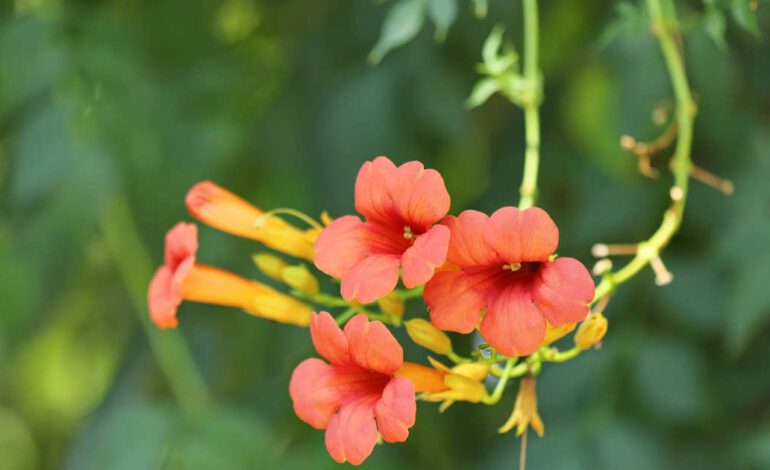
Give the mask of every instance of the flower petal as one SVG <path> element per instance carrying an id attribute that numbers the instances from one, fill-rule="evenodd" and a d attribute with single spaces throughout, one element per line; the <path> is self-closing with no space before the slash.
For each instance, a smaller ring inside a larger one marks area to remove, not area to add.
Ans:
<path id="1" fill-rule="evenodd" d="M 377 441 L 377 429 L 374 418 L 374 402 L 367 398 L 344 406 L 331 419 L 325 434 L 325 441 L 327 450 L 333 459 L 339 463 L 349 462 L 354 465 L 359 465 L 371 454 Z"/>
<path id="2" fill-rule="evenodd" d="M 310 321 L 310 331 L 313 343 L 317 352 L 324 358 L 335 365 L 346 365 L 351 363 L 347 338 L 330 314 L 326 312 L 320 312 L 320 314 L 313 314 Z"/>
<path id="3" fill-rule="evenodd" d="M 198 249 L 197 233 L 197 226 L 191 223 L 179 222 L 167 232 L 165 240 L 165 263 L 172 271 L 176 271 L 179 265 L 189 259 L 195 259 L 195 255 Z"/>
<path id="4" fill-rule="evenodd" d="M 450 236 L 450 231 L 446 226 L 436 225 L 418 237 L 410 248 L 406 250 L 401 258 L 402 278 L 405 287 L 412 288 L 426 283 L 434 274 L 436 268 L 445 264 Z"/>
<path id="5" fill-rule="evenodd" d="M 151 321 L 158 327 L 162 329 L 175 327 L 179 324 L 176 315 L 178 307 L 182 299 L 178 288 L 175 287 L 173 281 L 173 272 L 168 266 L 164 265 L 159 268 L 154 275 L 149 285 L 148 292 L 148 303 Z"/>
<path id="6" fill-rule="evenodd" d="M 409 428 L 415 424 L 416 412 L 415 387 L 411 381 L 402 377 L 394 377 L 383 390 L 382 397 L 375 407 L 375 415 L 379 432 L 385 442 L 402 442 L 406 440 L 409 434 Z"/>
<path id="7" fill-rule="evenodd" d="M 520 285 L 514 285 L 503 289 L 492 303 L 479 328 L 482 337 L 494 348 L 500 353 L 510 357 L 528 355 L 536 351 L 545 336 L 546 328 L 545 320 L 532 301 L 531 293 Z"/>
<path id="8" fill-rule="evenodd" d="M 356 402 L 368 397 L 378 397 L 385 386 L 391 378 L 381 374 L 374 374 L 370 371 L 354 366 L 336 366 L 330 365 L 318 358 L 311 358 L 302 362 L 295 368 L 290 381 L 289 392 L 294 404 L 294 410 L 299 418 L 318 429 L 326 428 L 332 415 L 341 407 L 347 404 Z"/>
<path id="9" fill-rule="evenodd" d="M 365 315 L 359 314 L 348 321 L 344 329 L 344 333 L 348 340 L 350 353 L 355 364 L 365 369 L 390 375 L 396 372 L 403 364 L 403 349 L 389 330 L 379 321 L 369 322 Z"/>
<path id="10" fill-rule="evenodd" d="M 392 197 L 393 207 L 403 221 L 414 230 L 423 231 L 437 222 L 448 213 L 450 205 L 450 197 L 447 191 L 442 177 L 436 170 L 430 169 L 426 170 L 420 161 L 410 161 L 398 167 L 389 180 L 389 185 L 388 189 Z"/>
<path id="11" fill-rule="evenodd" d="M 334 368 L 317 358 L 311 358 L 303 361 L 293 371 L 289 387 L 290 396 L 292 399 L 295 412 L 299 418 L 317 429 L 325 429 L 331 418 L 337 411 L 341 404 L 342 400 L 339 389 L 333 386 Z"/>
<path id="12" fill-rule="evenodd" d="M 389 189 L 389 184 L 397 167 L 387 157 L 379 156 L 372 161 L 364 163 L 358 173 L 355 185 L 355 207 L 357 212 L 365 216 L 368 221 L 376 221 L 384 223 L 395 222 L 396 216 L 393 207 L 393 202 Z"/>
<path id="13" fill-rule="evenodd" d="M 486 240 L 507 262 L 538 261 L 546 261 L 555 251 L 558 245 L 559 237 L 558 229 L 548 214 L 540 208 L 534 207 L 520 211 L 515 207 L 505 207 L 496 211 L 490 218 L 485 235 Z"/>
<path id="14" fill-rule="evenodd" d="M 435 327 L 443 330 L 464 333 L 470 333 L 477 325 L 482 311 L 486 305 L 488 288 L 495 276 L 490 269 L 473 273 L 462 271 L 443 271 L 436 273 L 432 279 L 426 284 L 423 295 L 430 312 L 431 322 Z"/>
<path id="15" fill-rule="evenodd" d="M 484 237 L 489 219 L 487 215 L 475 210 L 466 210 L 456 217 L 446 217 L 442 223 L 450 229 L 451 235 L 448 253 L 448 260 L 461 267 L 475 267 L 503 263 L 504 261 L 492 247 L 486 242 Z"/>
<path id="16" fill-rule="evenodd" d="M 594 297 L 594 284 L 590 274 L 584 265 L 579 261 L 573 258 L 558 258 L 553 262 L 544 263 L 541 267 L 534 291 L 534 299 L 538 309 L 552 325 L 557 326 L 582 321 L 588 315 L 589 309 L 588 305 Z"/>
<path id="17" fill-rule="evenodd" d="M 314 262 L 317 268 L 323 272 L 338 279 L 342 277 L 351 266 L 372 254 L 365 228 L 365 223 L 355 216 L 350 215 L 336 219 L 322 231 L 315 243 L 315 253 Z"/>
<path id="18" fill-rule="evenodd" d="M 388 294 L 397 286 L 400 260 L 398 255 L 379 254 L 370 256 L 354 264 L 342 277 L 341 290 L 342 297 L 348 301 L 356 300 L 363 304 L 372 302 Z"/>

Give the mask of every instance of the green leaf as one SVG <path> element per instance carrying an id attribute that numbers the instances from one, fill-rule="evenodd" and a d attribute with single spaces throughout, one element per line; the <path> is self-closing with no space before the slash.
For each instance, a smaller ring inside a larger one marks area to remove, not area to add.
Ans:
<path id="1" fill-rule="evenodd" d="M 758 37 L 761 35 L 757 20 L 756 11 L 751 5 L 751 0 L 733 0 L 731 6 L 731 11 L 733 18 L 739 26 L 754 35 Z"/>
<path id="2" fill-rule="evenodd" d="M 90 316 L 90 312 L 98 311 L 99 296 L 92 292 L 101 286 L 92 284 L 80 287 L 62 298 L 63 308 L 54 312 L 53 318 L 35 335 L 26 341 L 17 358 L 13 378 L 13 392 L 25 412 L 39 423 L 56 426 L 65 426 L 73 423 L 96 407 L 107 393 L 116 373 L 128 330 L 108 315 Z"/>
<path id="3" fill-rule="evenodd" d="M 493 28 L 483 45 L 482 52 L 482 57 L 484 64 L 488 66 L 496 61 L 502 43 L 502 39 L 505 29 L 503 26 L 498 24 Z"/>
<path id="4" fill-rule="evenodd" d="M 624 1 L 616 4 L 614 8 L 616 15 L 614 19 L 610 21 L 600 34 L 596 44 L 599 49 L 604 49 L 621 36 L 630 35 L 640 31 L 647 26 L 647 21 L 636 6 L 628 2 Z"/>
<path id="5" fill-rule="evenodd" d="M 30 470 L 38 467 L 38 454 L 33 436 L 25 422 L 11 410 L 0 407 L 0 455 L 2 455 L 2 468 L 25 470 Z"/>
<path id="6" fill-rule="evenodd" d="M 428 0 L 428 15 L 436 27 L 435 40 L 441 42 L 445 40 L 450 27 L 454 22 L 457 16 L 458 10 L 457 0 Z"/>
<path id="7" fill-rule="evenodd" d="M 371 64 L 378 64 L 388 52 L 407 43 L 417 35 L 421 29 L 425 18 L 425 0 L 401 0 L 389 10 L 382 27 L 380 37 L 377 43 L 369 54 L 368 59 Z"/>
<path id="8" fill-rule="evenodd" d="M 480 72 L 493 76 L 498 76 L 508 71 L 515 72 L 516 70 L 513 66 L 518 62 L 518 55 L 511 44 L 507 44 L 503 47 L 502 41 L 504 32 L 504 27 L 500 25 L 496 25 L 492 30 L 484 43 L 482 50 L 482 55 L 483 63 L 480 68 Z"/>
<path id="9" fill-rule="evenodd" d="M 471 109 L 477 107 L 483 104 L 499 89 L 497 81 L 493 78 L 483 78 L 476 83 L 470 95 L 465 102 L 466 108 Z"/>
<path id="10" fill-rule="evenodd" d="M 708 7 L 705 15 L 703 19 L 703 27 L 705 32 L 708 36 L 717 46 L 721 50 L 727 50 L 727 44 L 725 40 L 726 22 L 724 15 L 718 8 L 712 7 Z"/>
<path id="11" fill-rule="evenodd" d="M 474 13 L 477 18 L 482 19 L 486 17 L 488 12 L 488 0 L 473 0 L 474 8 Z"/>

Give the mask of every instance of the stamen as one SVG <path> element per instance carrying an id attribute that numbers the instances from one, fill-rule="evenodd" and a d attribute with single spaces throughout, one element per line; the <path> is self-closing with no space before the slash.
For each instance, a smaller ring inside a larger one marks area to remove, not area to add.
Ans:
<path id="1" fill-rule="evenodd" d="M 613 265 L 611 259 L 605 258 L 600 260 L 595 263 L 592 269 L 593 275 L 599 276 L 611 270 Z"/>
<path id="2" fill-rule="evenodd" d="M 638 244 L 617 244 L 611 245 L 599 243 L 592 246 L 592 255 L 597 258 L 603 258 L 608 256 L 621 255 L 633 255 L 637 253 L 639 248 Z"/>
<path id="3" fill-rule="evenodd" d="M 414 235 L 410 226 L 404 226 L 403 235 L 404 238 L 407 239 L 412 239 Z"/>
<path id="4" fill-rule="evenodd" d="M 672 200 L 672 201 L 677 202 L 681 201 L 684 197 L 684 193 L 681 187 L 677 186 L 673 186 L 670 190 L 670 196 Z"/>
<path id="5" fill-rule="evenodd" d="M 655 257 L 650 260 L 650 265 L 654 272 L 656 276 L 655 281 L 656 285 L 660 286 L 664 286 L 670 284 L 673 280 L 673 275 L 665 266 L 661 258 L 659 257 Z"/>
<path id="6" fill-rule="evenodd" d="M 732 181 L 720 177 L 702 168 L 692 165 L 691 168 L 690 173 L 692 177 L 716 189 L 729 196 L 734 192 L 734 186 Z"/>
<path id="7" fill-rule="evenodd" d="M 658 170 L 652 166 L 651 161 L 652 157 L 669 147 L 675 139 L 678 133 L 678 126 L 675 119 L 664 131 L 661 135 L 654 140 L 649 142 L 640 142 L 628 135 L 623 135 L 620 140 L 620 144 L 622 148 L 634 154 L 638 159 L 638 164 L 640 172 L 644 175 L 651 178 L 657 178 L 659 174 Z"/>
<path id="8" fill-rule="evenodd" d="M 508 263 L 503 265 L 503 270 L 509 270 L 513 272 L 517 271 L 522 268 L 522 264 L 520 263 Z"/>

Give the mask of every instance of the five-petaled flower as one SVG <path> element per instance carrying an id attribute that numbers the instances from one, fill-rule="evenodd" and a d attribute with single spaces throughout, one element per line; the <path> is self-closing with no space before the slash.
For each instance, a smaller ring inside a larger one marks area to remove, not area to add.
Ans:
<path id="1" fill-rule="evenodd" d="M 363 165 L 358 174 L 355 186 L 355 206 L 357 211 L 365 217 L 365 222 L 353 215 L 340 217 L 325 228 L 315 243 L 315 264 L 323 272 L 341 280 L 341 294 L 345 299 L 368 303 L 386 295 L 396 287 L 401 266 L 403 284 L 409 289 L 424 284 L 433 276 L 436 268 L 442 266 L 446 260 L 450 229 L 443 225 L 436 225 L 449 211 L 450 199 L 441 176 L 437 171 L 424 168 L 421 162 L 412 161 L 397 167 L 386 157 L 378 157 Z"/>
<path id="2" fill-rule="evenodd" d="M 459 270 L 438 272 L 425 286 L 424 298 L 430 310 L 431 321 L 437 328 L 469 334 L 478 326 L 482 336 L 494 349 L 507 356 L 522 356 L 531 354 L 540 346 L 545 336 L 547 322 L 556 327 L 583 320 L 588 313 L 588 304 L 594 296 L 594 285 L 589 273 L 582 263 L 572 258 L 553 258 L 559 239 L 558 229 L 546 212 L 539 208 L 519 210 L 515 207 L 503 207 L 490 216 L 469 209 L 456 217 L 449 217 L 443 222 L 452 230 L 447 260 L 457 266 Z"/>
<path id="3" fill-rule="evenodd" d="M 182 300 L 186 300 L 241 308 L 249 313 L 280 322 L 301 325 L 308 325 L 311 307 L 291 297 L 281 293 L 265 285 L 254 282 L 224 270 L 196 262 L 196 253 L 198 249 L 197 225 L 181 222 L 166 233 L 165 262 L 156 272 L 150 283 L 148 291 L 148 301 L 151 320 L 158 328 L 172 328 L 178 325 L 177 310 Z"/>
<path id="4" fill-rule="evenodd" d="M 310 326 L 311 338 L 318 353 L 330 363 L 316 358 L 305 359 L 293 372 L 290 384 L 290 394 L 298 417 L 317 429 L 326 429 L 325 440 L 327 450 L 334 460 L 341 463 L 347 461 L 355 465 L 362 463 L 371 453 L 380 435 L 385 442 L 404 442 L 415 420 L 416 406 L 414 385 L 406 378 L 393 376 L 403 365 L 403 349 L 384 325 L 377 321 L 369 322 L 362 313 L 352 318 L 342 331 L 328 312 L 312 315 Z"/>

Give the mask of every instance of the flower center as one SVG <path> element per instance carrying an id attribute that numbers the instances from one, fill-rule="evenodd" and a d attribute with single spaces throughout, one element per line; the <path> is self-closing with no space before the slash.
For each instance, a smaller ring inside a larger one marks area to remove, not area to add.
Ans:
<path id="1" fill-rule="evenodd" d="M 408 240 L 412 239 L 414 235 L 410 226 L 404 226 L 403 233 L 403 237 Z"/>
<path id="2" fill-rule="evenodd" d="M 522 265 L 521 263 L 517 263 L 511 262 L 503 265 L 502 268 L 504 270 L 509 270 L 513 272 L 517 271 L 521 269 Z"/>

